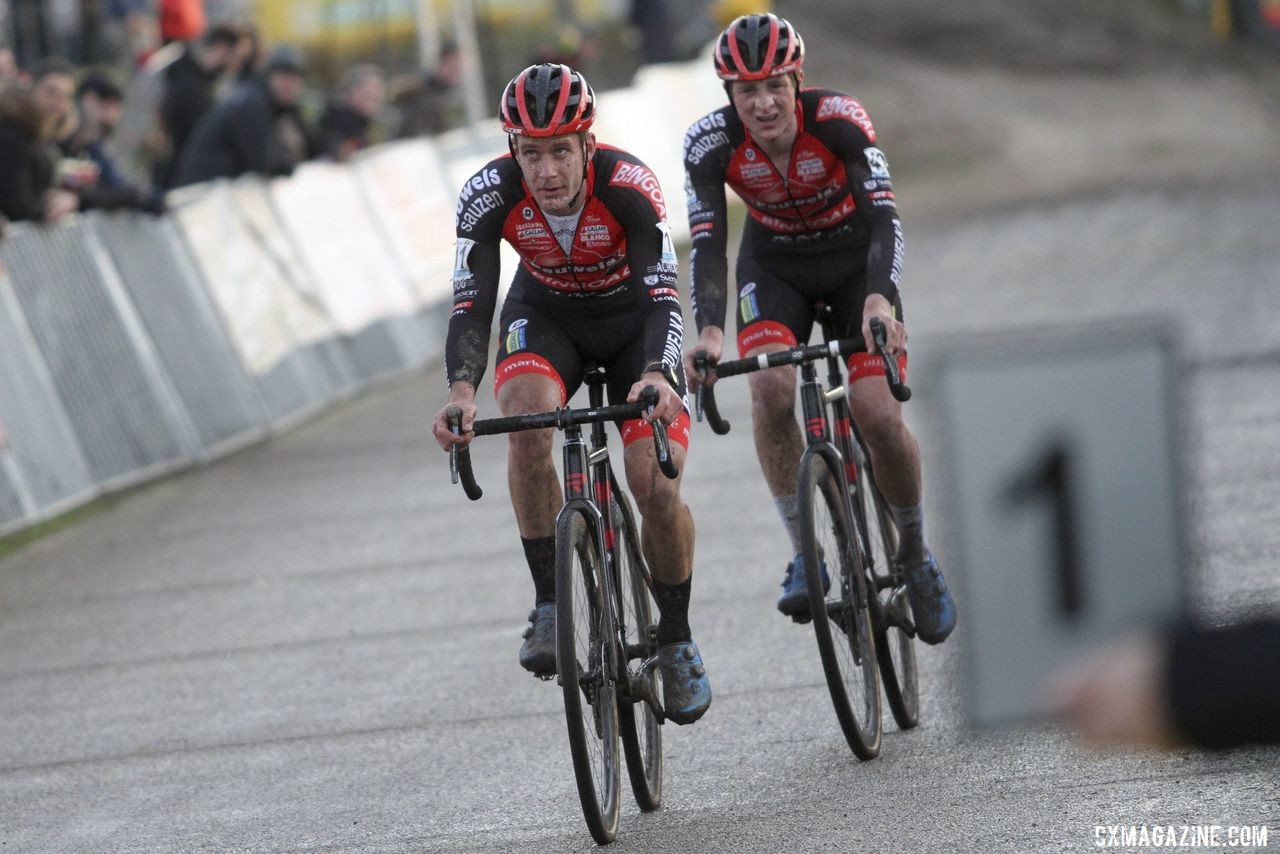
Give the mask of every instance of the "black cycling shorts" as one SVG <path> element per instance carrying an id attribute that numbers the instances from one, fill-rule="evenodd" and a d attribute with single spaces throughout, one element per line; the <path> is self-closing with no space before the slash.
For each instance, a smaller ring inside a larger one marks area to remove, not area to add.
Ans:
<path id="1" fill-rule="evenodd" d="M 607 400 L 610 405 L 624 404 L 631 388 L 640 377 L 646 364 L 643 333 L 644 316 L 639 312 L 626 312 L 609 317 L 553 318 L 517 298 L 507 297 L 500 313 L 500 339 L 496 357 L 495 396 L 505 382 L 516 376 L 531 373 L 549 377 L 559 385 L 562 406 L 566 404 L 582 384 L 585 366 L 592 363 L 605 369 Z M 639 418 L 619 425 L 624 447 L 652 434 L 651 427 Z M 685 410 L 668 429 L 671 439 L 688 449 L 690 424 L 686 399 Z M 684 399 L 686 391 L 682 372 L 677 371 L 679 382 L 677 393 Z"/>
<path id="2" fill-rule="evenodd" d="M 861 336 L 862 312 L 866 297 L 866 247 L 842 248 L 828 252 L 791 255 L 757 252 L 744 241 L 736 263 L 738 352 L 742 357 L 761 345 L 776 343 L 790 347 L 808 343 L 816 318 L 816 304 L 824 303 L 831 308 L 837 337 Z M 849 359 L 850 382 L 872 375 L 883 375 L 883 364 L 879 356 L 869 357 L 857 353 Z M 900 299 L 894 299 L 894 309 L 898 320 L 903 318 Z M 905 377 L 906 358 L 904 353 L 898 360 Z"/>

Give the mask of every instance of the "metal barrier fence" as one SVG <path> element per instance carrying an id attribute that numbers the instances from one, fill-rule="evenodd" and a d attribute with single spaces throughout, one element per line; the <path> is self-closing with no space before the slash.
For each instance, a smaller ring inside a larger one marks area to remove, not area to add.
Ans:
<path id="1" fill-rule="evenodd" d="M 289 179 L 220 181 L 177 191 L 165 216 L 89 213 L 55 226 L 16 223 L 0 245 L 0 535 L 21 529 L 107 492 L 216 457 L 285 427 L 381 378 L 420 366 L 441 355 L 451 297 L 456 189 L 487 161 L 506 152 L 506 139 L 494 122 L 429 139 L 393 143 L 364 152 L 350 164 L 307 163 Z M 601 140 L 629 149 L 650 165 L 666 191 L 674 235 L 687 238 L 680 158 L 683 129 L 725 97 L 703 60 L 642 74 L 632 88 L 609 93 L 601 102 Z M 503 268 L 513 270 L 514 253 L 504 247 Z"/>

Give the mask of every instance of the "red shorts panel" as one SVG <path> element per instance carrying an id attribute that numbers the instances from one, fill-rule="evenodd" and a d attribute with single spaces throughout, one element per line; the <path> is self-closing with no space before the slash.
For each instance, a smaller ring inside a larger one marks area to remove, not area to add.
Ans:
<path id="1" fill-rule="evenodd" d="M 738 353 L 740 357 L 744 357 L 754 348 L 768 344 L 781 344 L 787 347 L 794 347 L 797 343 L 795 335 L 789 327 L 782 323 L 769 320 L 762 320 L 749 325 L 740 331 L 738 337 Z"/>
<path id="2" fill-rule="evenodd" d="M 882 355 L 861 352 L 850 355 L 847 364 L 850 384 L 865 377 L 884 377 L 886 373 Z M 907 379 L 907 354 L 904 352 L 899 354 L 897 361 L 901 380 L 905 383 Z"/>
<path id="3" fill-rule="evenodd" d="M 651 424 L 640 419 L 632 419 L 624 422 L 621 427 L 622 440 L 624 448 L 643 439 L 651 439 L 653 432 Z M 667 427 L 669 439 L 674 442 L 679 444 L 687 450 L 689 446 L 691 423 L 688 411 L 682 411 L 675 421 Z"/>
<path id="4" fill-rule="evenodd" d="M 515 376 L 526 374 L 535 374 L 548 377 L 556 381 L 560 394 L 560 406 L 567 402 L 567 391 L 563 379 L 548 360 L 537 354 L 526 352 L 519 352 L 510 356 L 500 363 L 495 373 L 494 393 L 496 398 L 503 384 Z"/>

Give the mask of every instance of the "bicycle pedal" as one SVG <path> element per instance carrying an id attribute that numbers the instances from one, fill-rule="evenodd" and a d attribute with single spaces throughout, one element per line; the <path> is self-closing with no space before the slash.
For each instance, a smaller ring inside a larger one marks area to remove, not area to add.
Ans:
<path id="1" fill-rule="evenodd" d="M 914 623 L 910 615 L 909 602 L 905 585 L 895 588 L 887 601 L 884 609 L 889 624 L 898 628 L 914 640 L 916 634 Z"/>

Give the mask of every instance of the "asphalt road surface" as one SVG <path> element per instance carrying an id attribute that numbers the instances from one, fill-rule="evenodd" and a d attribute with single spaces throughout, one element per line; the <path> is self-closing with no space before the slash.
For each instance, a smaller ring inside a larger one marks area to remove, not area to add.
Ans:
<path id="1" fill-rule="evenodd" d="M 591 850 L 570 770 L 559 691 L 524 674 L 515 659 L 532 593 L 505 493 L 503 440 L 480 440 L 474 453 L 485 498 L 473 505 L 448 481 L 445 459 L 428 438 L 427 420 L 443 397 L 434 369 L 384 386 L 282 437 L 211 466 L 147 487 L 0 563 L 0 849 L 13 852 L 257 851 L 394 852 Z M 722 386 L 721 402 L 735 432 L 721 439 L 699 424 L 684 484 L 699 527 L 691 620 L 713 681 L 714 706 L 695 727 L 667 727 L 665 807 L 642 816 L 628 798 L 615 851 L 1082 851 L 1094 848 L 1105 825 L 1267 825 L 1280 846 L 1280 755 L 1275 750 L 1158 754 L 1084 750 L 1051 725 L 977 735 L 964 727 L 957 670 L 965 623 L 944 647 L 922 650 L 923 723 L 907 734 L 888 724 L 880 758 L 859 763 L 845 746 L 828 698 L 812 634 L 775 613 L 773 603 L 789 550 L 751 453 L 744 383 Z M 1280 603 L 1280 463 L 1275 448 L 1280 429 L 1280 185 L 1125 193 L 917 228 L 910 236 L 908 311 L 915 357 L 927 364 L 932 339 L 1045 323 L 1154 313 L 1175 319 L 1183 333 L 1196 571 L 1191 580 L 1196 608 L 1215 618 L 1265 611 Z M 933 465 L 936 443 L 926 404 L 907 407 Z M 948 512 L 932 491 L 928 517 L 945 563 Z"/>

